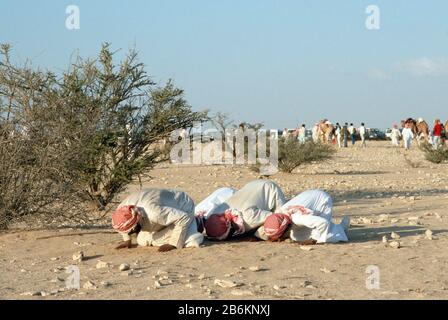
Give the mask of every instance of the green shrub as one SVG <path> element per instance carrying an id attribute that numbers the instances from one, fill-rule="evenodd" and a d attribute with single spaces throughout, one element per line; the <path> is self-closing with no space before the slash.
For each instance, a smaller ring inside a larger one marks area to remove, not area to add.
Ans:
<path id="1" fill-rule="evenodd" d="M 433 163 L 439 164 L 448 161 L 448 148 L 444 146 L 440 146 L 438 149 L 434 149 L 432 145 L 428 144 L 424 144 L 420 147 L 423 152 L 424 152 L 425 158 L 427 160 Z"/>
<path id="2" fill-rule="evenodd" d="M 279 139 L 279 167 L 280 171 L 290 173 L 299 166 L 306 163 L 323 161 L 331 158 L 336 151 L 335 148 L 330 145 L 308 141 L 302 144 L 296 139 Z"/>

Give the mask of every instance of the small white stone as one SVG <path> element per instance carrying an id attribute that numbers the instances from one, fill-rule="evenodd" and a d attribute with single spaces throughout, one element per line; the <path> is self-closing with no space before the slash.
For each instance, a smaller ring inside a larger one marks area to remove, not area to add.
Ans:
<path id="1" fill-rule="evenodd" d="M 231 294 L 237 296 L 249 296 L 254 295 L 252 294 L 254 293 L 249 290 L 245 290 L 235 289 L 231 291 Z"/>
<path id="2" fill-rule="evenodd" d="M 389 242 L 388 241 L 388 240 L 387 236 L 383 236 L 382 238 L 382 242 L 385 243 Z"/>
<path id="3" fill-rule="evenodd" d="M 41 296 L 41 292 L 36 291 L 34 292 L 26 292 L 19 295 L 23 296 Z"/>
<path id="4" fill-rule="evenodd" d="M 253 266 L 249 267 L 249 269 L 250 271 L 257 272 L 261 270 L 262 269 L 258 266 Z"/>
<path id="5" fill-rule="evenodd" d="M 154 281 L 154 288 L 156 288 L 157 289 L 162 287 L 162 285 L 159 281 L 155 280 L 157 281 Z"/>
<path id="6" fill-rule="evenodd" d="M 325 273 L 332 273 L 333 271 L 334 270 L 330 270 L 326 268 L 322 268 L 319 270 Z"/>
<path id="7" fill-rule="evenodd" d="M 205 279 L 205 274 L 201 274 L 198 276 L 198 280 L 202 280 Z"/>
<path id="8" fill-rule="evenodd" d="M 97 288 L 93 282 L 89 281 L 87 281 L 83 286 L 84 289 L 94 290 L 97 289 Z"/>
<path id="9" fill-rule="evenodd" d="M 119 271 L 126 271 L 130 269 L 130 268 L 129 264 L 120 264 L 119 269 Z"/>
<path id="10" fill-rule="evenodd" d="M 83 261 L 84 257 L 84 253 L 81 251 L 79 252 L 78 252 L 74 254 L 73 254 L 72 258 L 74 262 L 75 261 L 79 262 Z"/>
<path id="11" fill-rule="evenodd" d="M 300 246 L 300 249 L 306 251 L 310 251 L 314 250 L 313 247 L 309 246 Z"/>
<path id="12" fill-rule="evenodd" d="M 390 247 L 395 249 L 399 249 L 401 246 L 400 242 L 396 241 L 393 241 L 389 243 L 389 245 Z"/>
<path id="13" fill-rule="evenodd" d="M 109 267 L 109 263 L 101 261 L 102 260 L 99 260 L 96 265 L 97 270 L 98 269 L 107 268 Z"/>
<path id="14" fill-rule="evenodd" d="M 239 286 L 235 282 L 226 280 L 223 280 L 215 279 L 214 284 L 223 288 L 231 288 Z"/>
<path id="15" fill-rule="evenodd" d="M 425 238 L 429 240 L 433 240 L 433 232 L 429 229 L 428 228 L 425 232 Z"/>

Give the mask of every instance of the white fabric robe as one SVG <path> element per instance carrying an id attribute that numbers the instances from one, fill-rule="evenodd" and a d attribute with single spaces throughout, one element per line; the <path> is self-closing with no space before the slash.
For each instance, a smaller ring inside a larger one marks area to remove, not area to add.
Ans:
<path id="1" fill-rule="evenodd" d="M 137 236 L 137 243 L 141 246 L 161 246 L 164 244 L 170 244 L 178 248 L 189 247 L 199 247 L 203 240 L 203 235 L 197 231 L 197 225 L 194 216 L 194 201 L 185 193 L 180 191 L 161 189 L 145 189 L 128 196 L 118 207 L 126 205 L 134 205 L 141 209 L 142 214 L 142 218 L 140 222 L 141 230 Z M 132 238 L 127 234 L 122 234 L 124 241 L 129 240 Z"/>
<path id="2" fill-rule="evenodd" d="M 196 205 L 195 210 L 195 215 L 202 214 L 205 219 L 221 204 L 230 198 L 236 191 L 236 189 L 224 187 L 216 190 L 198 204 Z"/>
<path id="3" fill-rule="evenodd" d="M 412 139 L 414 138 L 414 135 L 411 129 L 409 128 L 404 128 L 402 131 L 402 135 L 404 143 L 405 150 L 410 148 L 412 143 Z"/>
<path id="4" fill-rule="evenodd" d="M 289 201 L 282 207 L 282 211 L 285 213 L 288 207 L 296 205 L 301 205 L 313 211 L 311 214 L 307 215 L 296 213 L 292 215 L 292 219 L 293 225 L 290 232 L 290 238 L 294 241 L 303 241 L 311 238 L 317 241 L 317 243 L 324 243 L 347 242 L 348 239 L 344 229 L 340 224 L 335 224 L 332 222 L 333 206 L 333 202 L 331 198 L 326 192 L 319 190 L 306 190 Z"/>
<path id="5" fill-rule="evenodd" d="M 244 223 L 245 231 L 248 232 L 255 230 L 257 230 L 254 235 L 262 239 L 268 240 L 264 233 L 263 225 L 267 217 L 276 212 L 286 203 L 285 197 L 280 187 L 272 181 L 268 180 L 254 180 L 235 193 L 229 198 L 213 209 L 210 214 L 224 213 L 228 209 L 235 209 L 240 213 Z"/>
<path id="6" fill-rule="evenodd" d="M 393 128 L 391 132 L 391 139 L 392 145 L 397 146 L 399 146 L 399 139 L 401 136 L 401 134 L 399 130 L 395 128 Z"/>

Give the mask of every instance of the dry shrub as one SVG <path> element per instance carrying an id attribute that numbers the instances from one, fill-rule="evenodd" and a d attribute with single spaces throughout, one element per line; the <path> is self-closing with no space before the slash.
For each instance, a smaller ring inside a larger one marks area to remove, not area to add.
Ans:
<path id="1" fill-rule="evenodd" d="M 108 44 L 104 44 L 97 59 L 87 60 L 77 58 L 70 68 L 59 76 L 51 72 L 33 68 L 30 62 L 18 67 L 10 60 L 10 46 L 1 45 L 0 80 L 0 228 L 7 228 L 11 221 L 29 215 L 42 214 L 51 220 L 54 216 L 72 221 L 90 219 L 92 208 L 103 211 L 126 185 L 159 162 L 167 160 L 172 143 L 166 141 L 173 130 L 192 126 L 194 122 L 206 119 L 206 112 L 194 112 L 185 100 L 183 91 L 169 82 L 163 86 L 156 86 L 145 72 L 143 64 L 139 62 L 135 51 L 130 51 L 118 65 L 114 63 L 113 55 Z"/>
<path id="2" fill-rule="evenodd" d="M 302 143 L 295 139 L 281 139 L 279 142 L 279 170 L 285 172 L 290 173 L 299 166 L 307 163 L 324 161 L 330 159 L 336 151 L 335 148 L 330 145 L 309 141 Z"/>
<path id="3" fill-rule="evenodd" d="M 434 149 L 432 145 L 428 144 L 424 144 L 420 147 L 423 152 L 424 152 L 425 158 L 427 160 L 433 163 L 439 164 L 448 161 L 448 148 L 445 146 L 441 146 L 437 149 Z"/>

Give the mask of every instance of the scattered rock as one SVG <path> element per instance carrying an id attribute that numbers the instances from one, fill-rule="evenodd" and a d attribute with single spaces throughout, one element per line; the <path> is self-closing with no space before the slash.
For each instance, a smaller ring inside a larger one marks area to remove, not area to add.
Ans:
<path id="1" fill-rule="evenodd" d="M 123 276 L 129 276 L 133 275 L 133 270 L 128 270 L 124 271 L 121 271 L 120 275 L 121 274 Z"/>
<path id="2" fill-rule="evenodd" d="M 254 295 L 252 291 L 248 290 L 245 290 L 235 289 L 231 291 L 231 294 L 237 296 L 249 296 Z"/>
<path id="3" fill-rule="evenodd" d="M 394 239 L 400 239 L 401 238 L 400 235 L 394 232 L 391 233 L 391 238 Z"/>
<path id="4" fill-rule="evenodd" d="M 305 287 L 305 288 L 310 289 L 316 289 L 318 288 L 312 285 L 308 285 L 306 286 Z"/>
<path id="5" fill-rule="evenodd" d="M 388 239 L 387 236 L 383 236 L 382 238 L 382 242 L 384 243 L 388 243 Z"/>
<path id="6" fill-rule="evenodd" d="M 326 268 L 322 268 L 319 270 L 325 273 L 330 273 L 334 272 L 334 270 L 330 270 Z"/>
<path id="7" fill-rule="evenodd" d="M 300 249 L 306 251 L 310 251 L 314 250 L 314 248 L 310 246 L 300 246 Z"/>
<path id="8" fill-rule="evenodd" d="M 100 284 L 104 287 L 106 288 L 107 287 L 111 286 L 111 283 L 110 283 L 106 281 L 102 281 Z"/>
<path id="9" fill-rule="evenodd" d="M 232 281 L 224 280 L 215 279 L 214 284 L 223 288 L 233 288 L 238 286 L 238 284 Z"/>
<path id="10" fill-rule="evenodd" d="M 255 272 L 261 271 L 263 269 L 258 266 L 252 266 L 248 268 L 250 269 L 248 270 Z"/>
<path id="11" fill-rule="evenodd" d="M 159 281 L 155 280 L 157 281 L 154 281 L 154 288 L 157 289 L 161 288 L 162 286 L 162 285 Z"/>
<path id="12" fill-rule="evenodd" d="M 59 257 L 54 257 L 50 258 L 51 261 L 55 261 L 59 260 Z"/>
<path id="13" fill-rule="evenodd" d="M 42 297 L 48 296 L 49 294 L 47 292 L 43 291 L 41 291 L 40 294 Z"/>
<path id="14" fill-rule="evenodd" d="M 96 290 L 97 288 L 93 282 L 89 281 L 87 281 L 83 286 L 84 289 L 92 290 Z"/>
<path id="15" fill-rule="evenodd" d="M 433 232 L 429 229 L 428 228 L 425 232 L 425 238 L 429 240 L 433 240 Z"/>
<path id="16" fill-rule="evenodd" d="M 23 296 L 41 296 L 41 292 L 37 292 L 37 291 L 35 292 L 26 292 L 19 295 Z"/>
<path id="17" fill-rule="evenodd" d="M 130 268 L 129 264 L 127 264 L 123 263 L 125 264 L 120 264 L 119 269 L 119 271 L 126 271 L 130 269 Z"/>
<path id="18" fill-rule="evenodd" d="M 393 241 L 389 243 L 389 245 L 390 247 L 395 249 L 399 249 L 401 246 L 400 242 L 396 241 Z"/>
<path id="19" fill-rule="evenodd" d="M 305 287 L 305 288 L 313 283 L 309 282 L 311 281 L 306 280 L 300 284 L 301 287 Z"/>
<path id="20" fill-rule="evenodd" d="M 106 262 L 104 262 L 100 260 L 99 260 L 96 265 L 96 267 L 97 269 L 108 268 L 110 264 Z"/>
<path id="21" fill-rule="evenodd" d="M 198 276 L 198 280 L 204 280 L 205 278 L 205 274 L 201 274 Z"/>
<path id="22" fill-rule="evenodd" d="M 399 222 L 399 219 L 395 218 L 393 219 L 391 219 L 391 223 L 394 224 Z"/>
<path id="23" fill-rule="evenodd" d="M 74 254 L 73 254 L 72 258 L 74 262 L 75 261 L 79 262 L 83 261 L 84 257 L 84 253 L 81 251 L 79 252 L 78 252 Z"/>

